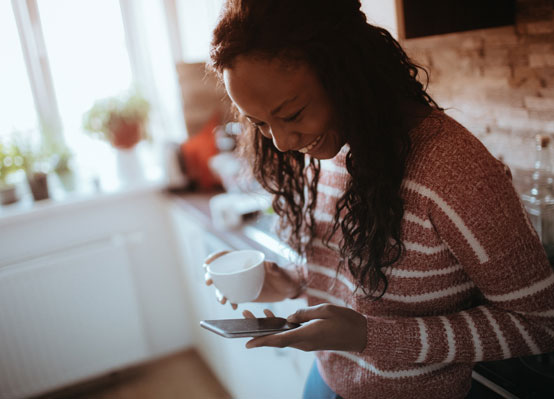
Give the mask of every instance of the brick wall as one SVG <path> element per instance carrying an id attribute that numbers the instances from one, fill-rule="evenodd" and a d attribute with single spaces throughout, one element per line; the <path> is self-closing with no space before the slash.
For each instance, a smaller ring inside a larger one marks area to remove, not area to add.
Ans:
<path id="1" fill-rule="evenodd" d="M 534 157 L 534 135 L 547 134 L 554 138 L 554 0 L 517 0 L 516 25 L 406 40 L 401 43 L 412 58 L 430 71 L 429 92 L 441 106 L 447 109 L 447 113 L 470 129 L 489 149 L 495 156 L 500 157 L 515 171 L 515 175 L 525 179 L 523 169 L 531 168 Z M 554 148 L 550 148 L 552 152 L 554 160 Z"/>

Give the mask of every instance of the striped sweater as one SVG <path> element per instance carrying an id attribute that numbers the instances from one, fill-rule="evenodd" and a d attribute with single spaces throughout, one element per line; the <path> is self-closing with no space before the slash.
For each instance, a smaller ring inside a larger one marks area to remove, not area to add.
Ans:
<path id="1" fill-rule="evenodd" d="M 323 161 L 318 190 L 314 250 L 303 267 L 309 306 L 326 302 L 349 307 L 363 314 L 367 320 L 367 346 L 361 353 L 326 351 L 317 352 L 319 372 L 331 388 L 344 398 L 428 399 L 463 398 L 470 388 L 473 363 L 554 351 L 554 274 L 536 234 L 528 221 L 521 203 L 504 168 L 472 134 L 442 112 L 434 111 L 411 133 L 413 145 L 401 191 L 404 201 L 404 215 L 401 227 L 401 237 L 406 250 L 402 258 L 386 271 L 389 285 L 385 295 L 378 301 L 367 300 L 355 287 L 355 282 L 345 269 L 336 277 L 338 234 L 330 241 L 331 249 L 324 246 L 321 240 L 331 227 L 335 203 L 343 191 L 348 175 L 345 168 L 346 145 L 334 159 Z"/>

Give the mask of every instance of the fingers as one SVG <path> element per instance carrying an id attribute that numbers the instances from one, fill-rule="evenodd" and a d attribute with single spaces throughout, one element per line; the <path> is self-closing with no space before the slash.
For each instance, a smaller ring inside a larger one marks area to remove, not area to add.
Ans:
<path id="1" fill-rule="evenodd" d="M 217 289 L 215 289 L 215 294 L 217 301 L 221 303 L 223 306 L 228 301 L 226 297 Z M 236 310 L 238 306 L 239 305 L 229 302 L 233 310 Z"/>
<path id="2" fill-rule="evenodd" d="M 242 313 L 245 318 L 255 318 L 255 316 L 252 312 L 248 310 L 244 310 Z M 273 312 L 268 309 L 264 309 L 263 311 L 266 317 L 276 317 Z"/>
<path id="3" fill-rule="evenodd" d="M 266 271 L 267 272 L 273 274 L 278 274 L 281 272 L 281 268 L 274 262 L 266 261 L 264 263 L 264 267 Z"/>
<path id="4" fill-rule="evenodd" d="M 287 321 L 293 323 L 303 323 L 311 320 L 318 319 L 324 319 L 332 317 L 335 313 L 337 309 L 337 306 L 329 304 L 321 304 L 316 306 L 300 309 L 291 315 L 287 317 Z"/>
<path id="5" fill-rule="evenodd" d="M 227 298 L 217 289 L 215 289 L 215 294 L 216 298 L 222 305 L 226 303 L 227 302 Z"/>
<path id="6" fill-rule="evenodd" d="M 305 327 L 299 327 L 293 330 L 285 332 L 253 338 L 253 339 L 247 342 L 245 346 L 249 349 L 259 347 L 278 347 L 276 348 L 292 347 L 303 350 L 310 350 L 306 345 L 306 332 L 302 330 L 311 326 L 307 326 Z"/>
<path id="7" fill-rule="evenodd" d="M 230 252 L 231 251 L 225 250 L 224 251 L 220 251 L 210 254 L 204 261 L 204 266 L 209 264 L 215 260 L 216 259 Z"/>
<path id="8" fill-rule="evenodd" d="M 268 309 L 264 309 L 263 311 L 266 317 L 276 317 L 273 312 Z"/>

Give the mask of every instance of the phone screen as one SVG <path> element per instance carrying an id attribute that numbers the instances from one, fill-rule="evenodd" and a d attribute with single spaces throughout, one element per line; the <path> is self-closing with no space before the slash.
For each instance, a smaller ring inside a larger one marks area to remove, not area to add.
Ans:
<path id="1" fill-rule="evenodd" d="M 210 320 L 204 320 L 200 322 L 201 326 L 215 333 L 228 338 L 239 337 L 252 337 L 271 334 L 289 330 L 299 327 L 301 325 L 294 323 L 288 323 L 285 318 L 273 317 L 267 318 L 256 318 L 234 319 Z"/>

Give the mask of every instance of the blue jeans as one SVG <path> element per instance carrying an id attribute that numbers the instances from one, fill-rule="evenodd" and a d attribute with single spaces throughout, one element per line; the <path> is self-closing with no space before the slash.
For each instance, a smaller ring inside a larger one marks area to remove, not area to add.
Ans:
<path id="1" fill-rule="evenodd" d="M 331 389 L 325 382 L 320 375 L 315 360 L 309 373 L 304 389 L 302 399 L 343 399 L 333 391 Z M 472 386 L 470 391 L 466 397 L 466 399 L 478 399 L 491 398 L 496 396 L 491 396 L 491 392 L 482 387 L 479 383 L 473 381 Z"/>
<path id="2" fill-rule="evenodd" d="M 303 394 L 302 399 L 342 399 L 341 397 L 331 390 L 331 389 L 325 382 L 320 375 L 315 360 L 309 374 L 305 385 Z"/>

